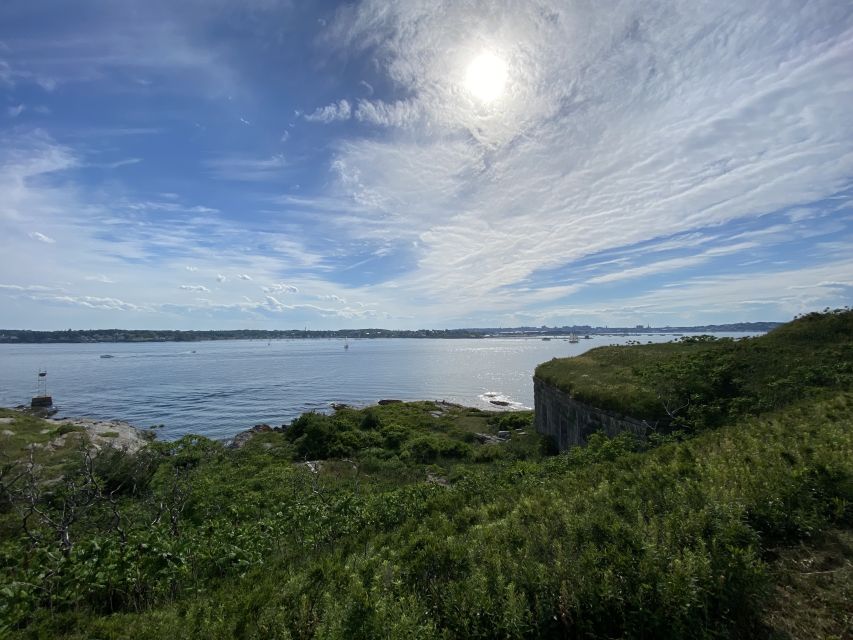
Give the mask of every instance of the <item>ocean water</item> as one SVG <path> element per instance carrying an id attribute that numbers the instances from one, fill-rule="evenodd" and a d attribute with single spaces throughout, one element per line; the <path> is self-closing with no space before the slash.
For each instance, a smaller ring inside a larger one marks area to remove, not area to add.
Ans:
<path id="1" fill-rule="evenodd" d="M 347 350 L 342 340 L 232 341 L 181 343 L 0 345 L 0 406 L 27 405 L 36 388 L 37 371 L 46 369 L 48 389 L 61 416 L 121 419 L 144 429 L 156 425 L 159 439 L 172 439 L 191 433 L 224 439 L 258 423 L 285 424 L 307 410 L 328 411 L 334 402 L 362 406 L 387 398 L 406 400 L 444 400 L 485 409 L 498 409 L 490 400 L 508 401 L 510 409 L 533 408 L 532 374 L 537 365 L 552 358 L 577 355 L 593 347 L 635 340 L 660 342 L 674 339 L 666 334 L 622 337 L 600 336 L 574 344 L 556 337 L 547 342 L 537 338 L 491 338 L 475 340 L 423 339 L 351 339 Z M 114 356 L 103 360 L 102 353 Z"/>

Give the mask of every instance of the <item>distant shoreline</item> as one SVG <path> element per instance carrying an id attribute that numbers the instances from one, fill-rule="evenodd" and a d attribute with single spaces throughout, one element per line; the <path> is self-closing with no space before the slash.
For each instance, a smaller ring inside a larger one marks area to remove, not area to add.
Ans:
<path id="1" fill-rule="evenodd" d="M 115 343 L 171 342 L 195 342 L 235 340 L 350 339 L 354 340 L 392 338 L 421 339 L 459 339 L 568 337 L 574 334 L 580 338 L 598 336 L 670 335 L 693 333 L 728 333 L 767 332 L 781 325 L 777 322 L 746 322 L 729 324 L 680 327 L 593 327 L 587 326 L 555 327 L 482 328 L 431 330 L 354 329 L 350 330 L 219 330 L 203 331 L 110 329 L 106 330 L 83 330 L 41 331 L 10 329 L 0 329 L 0 344 Z"/>

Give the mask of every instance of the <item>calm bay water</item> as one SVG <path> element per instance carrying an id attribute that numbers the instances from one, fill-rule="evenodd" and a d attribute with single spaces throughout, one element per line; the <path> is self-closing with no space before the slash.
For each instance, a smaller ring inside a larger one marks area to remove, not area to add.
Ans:
<path id="1" fill-rule="evenodd" d="M 600 336 L 573 344 L 556 337 L 552 340 L 509 338 L 466 340 L 388 339 L 350 341 L 347 351 L 342 340 L 233 341 L 182 343 L 0 345 L 0 407 L 28 403 L 34 391 L 37 370 L 48 370 L 48 387 L 61 416 L 125 420 L 141 428 L 163 424 L 157 435 L 165 440 L 193 433 L 223 439 L 257 423 L 282 424 L 308 410 L 326 411 L 336 402 L 362 406 L 383 398 L 444 400 L 492 410 L 491 398 L 510 402 L 513 408 L 533 407 L 532 375 L 536 365 L 552 358 L 576 355 L 596 346 L 620 343 L 630 339 L 659 342 L 672 340 L 673 336 L 651 335 L 622 337 Z M 112 354 L 114 358 L 102 359 L 100 354 Z"/>

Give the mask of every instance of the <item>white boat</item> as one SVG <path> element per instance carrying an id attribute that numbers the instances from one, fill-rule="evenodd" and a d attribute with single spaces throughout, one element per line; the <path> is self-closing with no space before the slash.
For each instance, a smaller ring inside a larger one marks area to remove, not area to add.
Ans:
<path id="1" fill-rule="evenodd" d="M 105 359 L 114 358 L 114 356 L 110 354 L 102 354 L 104 355 L 100 355 L 100 358 Z"/>

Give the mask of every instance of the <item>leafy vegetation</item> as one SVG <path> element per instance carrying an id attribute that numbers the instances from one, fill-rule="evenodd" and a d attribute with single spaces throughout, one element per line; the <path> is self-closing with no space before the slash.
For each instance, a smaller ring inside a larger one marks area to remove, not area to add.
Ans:
<path id="1" fill-rule="evenodd" d="M 622 637 L 627 638 L 766 637 L 775 630 L 795 635 L 810 627 L 842 638 L 847 623 L 837 610 L 851 574 L 831 564 L 812 569 L 832 571 L 833 588 L 820 590 L 802 570 L 812 558 L 843 558 L 853 521 L 853 388 L 842 362 L 849 340 L 847 312 L 803 319 L 772 337 L 787 356 L 772 353 L 780 380 L 809 371 L 820 373 L 759 416 L 751 414 L 773 378 L 748 347 L 701 342 L 667 347 L 686 363 L 656 362 L 669 376 L 671 367 L 693 380 L 693 358 L 719 364 L 722 354 L 749 353 L 756 368 L 726 401 L 703 425 L 722 427 L 647 441 L 593 436 L 588 447 L 546 456 L 546 443 L 531 431 L 531 414 L 493 413 L 433 402 L 391 404 L 363 410 L 342 407 L 332 415 L 304 414 L 284 431 L 260 432 L 237 450 L 198 436 L 153 443 L 134 457 L 109 449 L 95 457 L 78 448 L 47 449 L 52 437 L 39 420 L 14 412 L 5 443 L 0 506 L 0 630 L 11 637 L 108 638 L 443 638 Z M 658 373 L 644 354 L 642 376 L 627 367 L 636 382 Z M 510 440 L 495 445 L 497 431 L 511 431 Z M 76 515 L 63 529 L 62 513 Z M 30 466 L 30 452 L 45 462 Z M 751 409 L 735 419 L 736 406 Z M 810 607 L 785 606 L 808 599 Z M 799 343 L 813 346 L 807 358 Z M 49 466 L 63 473 L 42 474 Z"/>

